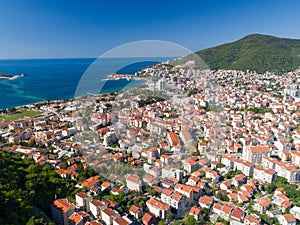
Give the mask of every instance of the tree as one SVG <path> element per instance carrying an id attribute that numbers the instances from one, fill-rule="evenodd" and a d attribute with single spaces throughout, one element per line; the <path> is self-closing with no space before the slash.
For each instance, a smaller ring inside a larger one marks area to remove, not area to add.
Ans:
<path id="1" fill-rule="evenodd" d="M 16 112 L 16 108 L 14 107 L 9 108 L 7 109 L 8 113 L 15 113 Z"/>
<path id="2" fill-rule="evenodd" d="M 74 190 L 75 182 L 71 180 L 62 178 L 55 172 L 53 168 L 47 164 L 43 167 L 40 166 L 32 160 L 28 159 L 22 159 L 20 154 L 14 154 L 0 150 L 0 219 L 0 224 L 6 225 L 7 224 L 19 224 L 24 225 L 28 221 L 31 225 L 36 219 L 30 219 L 34 214 L 32 206 L 36 206 L 40 208 L 46 213 L 50 213 L 50 205 L 54 199 L 55 193 L 58 198 L 64 198 L 70 195 Z"/>
<path id="3" fill-rule="evenodd" d="M 28 221 L 26 224 L 27 225 L 54 225 L 54 223 L 48 222 L 47 222 L 42 218 L 38 218 L 34 216 L 32 216 Z"/>
<path id="4" fill-rule="evenodd" d="M 193 216 L 189 215 L 186 217 L 185 224 L 188 225 L 193 225 L 197 224 L 197 222 L 195 218 Z"/>
<path id="5" fill-rule="evenodd" d="M 158 225 L 166 225 L 166 222 L 164 220 L 160 220 L 158 223 Z"/>
<path id="6" fill-rule="evenodd" d="M 172 212 L 168 212 L 166 216 L 167 220 L 167 221 L 171 221 L 172 220 L 174 215 L 173 214 Z"/>

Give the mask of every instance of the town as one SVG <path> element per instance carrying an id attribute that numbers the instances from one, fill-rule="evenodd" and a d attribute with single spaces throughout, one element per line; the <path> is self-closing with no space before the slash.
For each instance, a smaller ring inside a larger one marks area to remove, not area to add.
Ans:
<path id="1" fill-rule="evenodd" d="M 240 225 L 271 224 L 294 225 L 300 221 L 300 129 L 299 125 L 300 113 L 300 70 L 289 72 L 279 75 L 271 73 L 259 74 L 254 71 L 222 70 L 197 69 L 194 60 L 172 66 L 167 61 L 141 70 L 134 75 L 123 75 L 132 79 L 146 79 L 141 88 L 126 89 L 119 92 L 87 96 L 75 99 L 44 102 L 26 106 L 30 110 L 42 110 L 42 114 L 11 121 L 0 121 L 0 147 L 4 150 L 32 159 L 40 165 L 51 164 L 56 173 L 63 178 L 76 181 L 74 188 L 78 190 L 73 199 L 55 198 L 51 204 L 51 219 L 57 225 L 91 225 L 104 224 L 109 225 L 150 224 L 225 224 Z M 87 177 L 83 178 L 78 173 L 83 170 L 90 170 Z"/>

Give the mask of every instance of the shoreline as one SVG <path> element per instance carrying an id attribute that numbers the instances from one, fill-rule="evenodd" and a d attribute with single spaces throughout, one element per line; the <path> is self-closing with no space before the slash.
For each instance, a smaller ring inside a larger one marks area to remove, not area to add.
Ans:
<path id="1" fill-rule="evenodd" d="M 2 108 L 0 105 L 0 111 L 3 110 L 5 110 L 11 108 L 15 108 L 17 109 L 26 107 L 30 108 L 31 107 L 36 107 L 37 104 L 42 104 L 44 103 L 49 104 L 53 103 L 57 101 L 69 101 L 80 98 L 89 96 L 90 95 L 95 95 L 93 94 L 87 94 L 87 95 L 76 97 L 56 99 L 48 100 L 43 100 L 32 103 L 21 105 L 11 106 Z M 118 92 L 122 90 L 128 86 L 129 84 L 135 82 L 133 81 L 137 81 L 141 80 L 145 82 L 143 83 L 147 83 L 148 80 L 144 78 L 138 77 L 133 77 L 131 80 L 131 82 L 125 86 L 116 91 L 110 91 L 110 90 L 96 94 L 97 95 L 105 94 L 109 93 Z M 102 80 L 109 81 L 118 81 L 118 79 L 113 79 L 106 77 L 108 78 L 106 78 Z M 128 87 L 131 88 L 138 88 L 138 86 L 136 87 Z"/>
<path id="2" fill-rule="evenodd" d="M 14 75 L 0 74 L 0 79 L 14 80 L 22 77 L 26 77 L 27 75 L 25 73 L 21 73 L 19 76 L 18 74 Z"/>

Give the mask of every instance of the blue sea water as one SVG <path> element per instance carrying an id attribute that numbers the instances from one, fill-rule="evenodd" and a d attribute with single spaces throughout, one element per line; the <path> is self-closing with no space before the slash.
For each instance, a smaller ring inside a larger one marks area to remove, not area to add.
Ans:
<path id="1" fill-rule="evenodd" d="M 101 64 L 100 69 L 94 58 L 73 58 L 71 59 L 30 59 L 8 60 L 0 60 L 0 73 L 12 75 L 26 73 L 27 77 L 22 77 L 15 80 L 0 79 L 0 109 L 29 104 L 45 100 L 52 100 L 73 98 L 77 87 L 83 75 L 89 71 L 89 73 L 94 73 L 90 78 L 91 83 L 103 82 L 102 80 L 109 74 L 116 65 L 128 65 L 113 72 L 120 73 L 134 73 L 140 69 L 158 62 L 166 61 L 171 58 L 146 58 L 134 60 L 131 58 L 109 58 L 101 59 Z M 140 85 L 141 81 L 133 81 L 136 83 L 132 83 L 124 79 L 111 81 L 106 81 L 99 93 L 107 92 L 120 90 L 126 86 L 134 87 Z M 130 63 L 137 60 L 140 63 Z M 96 69 L 92 67 L 97 67 Z"/>

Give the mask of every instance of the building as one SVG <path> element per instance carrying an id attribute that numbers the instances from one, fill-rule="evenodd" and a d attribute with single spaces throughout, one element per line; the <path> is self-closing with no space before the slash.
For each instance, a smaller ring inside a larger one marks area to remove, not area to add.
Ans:
<path id="1" fill-rule="evenodd" d="M 151 225 L 156 223 L 155 217 L 154 215 L 149 213 L 145 213 L 143 217 L 142 216 L 142 221 L 143 225 Z"/>
<path id="2" fill-rule="evenodd" d="M 280 224 L 285 225 L 295 225 L 297 224 L 296 221 L 295 217 L 291 214 L 282 214 L 284 215 L 280 215 L 278 218 Z"/>
<path id="3" fill-rule="evenodd" d="M 56 199 L 51 206 L 51 208 L 52 218 L 55 223 L 59 225 L 68 225 L 68 219 L 75 211 L 75 205 L 71 203 L 66 199 Z"/>
<path id="4" fill-rule="evenodd" d="M 101 212 L 101 216 L 102 220 L 106 223 L 105 224 L 109 225 L 113 225 L 113 220 L 121 216 L 115 211 L 111 209 L 107 208 L 102 211 Z"/>
<path id="5" fill-rule="evenodd" d="M 69 225 L 84 225 L 87 221 L 88 223 L 89 218 L 89 214 L 85 213 L 87 212 L 81 211 L 79 212 L 75 212 L 70 216 L 68 221 L 69 223 Z"/>
<path id="6" fill-rule="evenodd" d="M 89 204 L 91 200 L 92 202 L 92 197 L 82 192 L 80 192 L 75 195 L 76 202 L 76 206 L 80 207 L 88 212 L 90 211 L 90 206 L 89 208 L 90 204 Z"/>
<path id="7" fill-rule="evenodd" d="M 300 207 L 296 206 L 292 207 L 290 210 L 290 214 L 292 214 L 295 218 L 299 220 L 300 218 Z"/>
<path id="8" fill-rule="evenodd" d="M 141 207 L 135 206 L 137 205 L 132 205 L 129 210 L 129 213 L 134 216 L 134 218 L 138 219 L 139 218 L 141 217 L 143 212 L 143 208 Z"/>
<path id="9" fill-rule="evenodd" d="M 137 175 L 134 175 L 128 174 L 125 176 L 126 182 L 126 186 L 127 186 L 129 190 L 133 191 L 137 191 L 141 192 L 142 190 L 142 182 Z"/>
<path id="10" fill-rule="evenodd" d="M 252 216 L 247 215 L 246 217 L 245 215 L 244 224 L 247 225 L 259 225 L 261 224 L 259 219 Z"/>
<path id="11" fill-rule="evenodd" d="M 261 166 L 256 166 L 254 169 L 253 178 L 264 182 L 269 183 L 275 182 L 277 177 L 276 174 L 275 170 L 271 169 L 266 169 Z"/>
<path id="12" fill-rule="evenodd" d="M 184 211 L 186 203 L 186 196 L 177 192 L 174 192 L 173 189 L 166 189 L 162 192 L 161 196 L 162 202 L 167 204 L 173 208 L 176 209 L 177 214 L 181 214 Z"/>
<path id="13" fill-rule="evenodd" d="M 150 212 L 156 216 L 162 219 L 166 219 L 166 216 L 170 209 L 170 207 L 169 205 L 164 203 L 156 198 L 153 197 L 147 201 L 146 204 Z"/>
<path id="14" fill-rule="evenodd" d="M 274 171 L 275 167 L 275 166 L 278 161 L 276 158 L 272 158 L 269 156 L 265 157 L 262 159 L 262 166 L 269 169 L 273 169 Z"/>
<path id="15" fill-rule="evenodd" d="M 300 180 L 300 175 L 299 170 L 295 168 L 295 167 L 284 162 L 278 162 L 275 167 L 275 171 L 276 171 L 278 176 L 286 178 L 289 183 L 298 183 Z"/>
<path id="16" fill-rule="evenodd" d="M 167 137 L 168 141 L 172 147 L 174 146 L 178 146 L 176 145 L 180 144 L 180 140 L 178 136 L 173 132 L 167 132 Z"/>
<path id="17" fill-rule="evenodd" d="M 103 140 L 103 145 L 108 146 L 117 142 L 118 138 L 117 140 L 117 136 L 115 132 L 108 132 L 104 135 Z"/>
<path id="18" fill-rule="evenodd" d="M 200 197 L 199 200 L 199 204 L 201 208 L 205 208 L 210 209 L 214 202 L 214 198 L 210 196 L 205 195 L 205 196 Z"/>
<path id="19" fill-rule="evenodd" d="M 114 219 L 113 221 L 113 225 L 128 225 L 132 224 L 132 222 L 128 217 L 124 216 L 123 217 L 119 217 Z"/>
<path id="20" fill-rule="evenodd" d="M 98 200 L 93 200 L 91 201 L 90 201 L 89 205 L 90 211 L 93 215 L 96 219 L 97 218 L 101 217 L 101 210 L 104 210 L 106 207 L 106 205 Z"/>
<path id="21" fill-rule="evenodd" d="M 160 79 L 156 82 L 156 89 L 162 91 L 164 91 L 166 87 L 166 82 L 164 78 Z"/>
<path id="22" fill-rule="evenodd" d="M 254 164 L 260 164 L 262 163 L 262 159 L 270 154 L 270 148 L 267 146 L 259 145 L 261 146 L 247 146 L 243 151 L 243 155 L 244 159 Z"/>
<path id="23" fill-rule="evenodd" d="M 292 85 L 287 85 L 284 90 L 284 94 L 287 96 L 298 97 L 300 96 L 300 90 L 299 86 L 295 84 L 290 84 Z"/>
<path id="24" fill-rule="evenodd" d="M 236 170 L 240 170 L 244 175 L 248 176 L 253 173 L 254 168 L 253 164 L 248 161 L 247 161 L 240 159 L 236 159 L 234 162 L 234 169 Z"/>
<path id="25" fill-rule="evenodd" d="M 189 216 L 190 215 L 194 217 L 196 221 L 198 221 L 201 214 L 201 207 L 194 206 L 192 207 L 191 208 L 189 212 Z"/>

